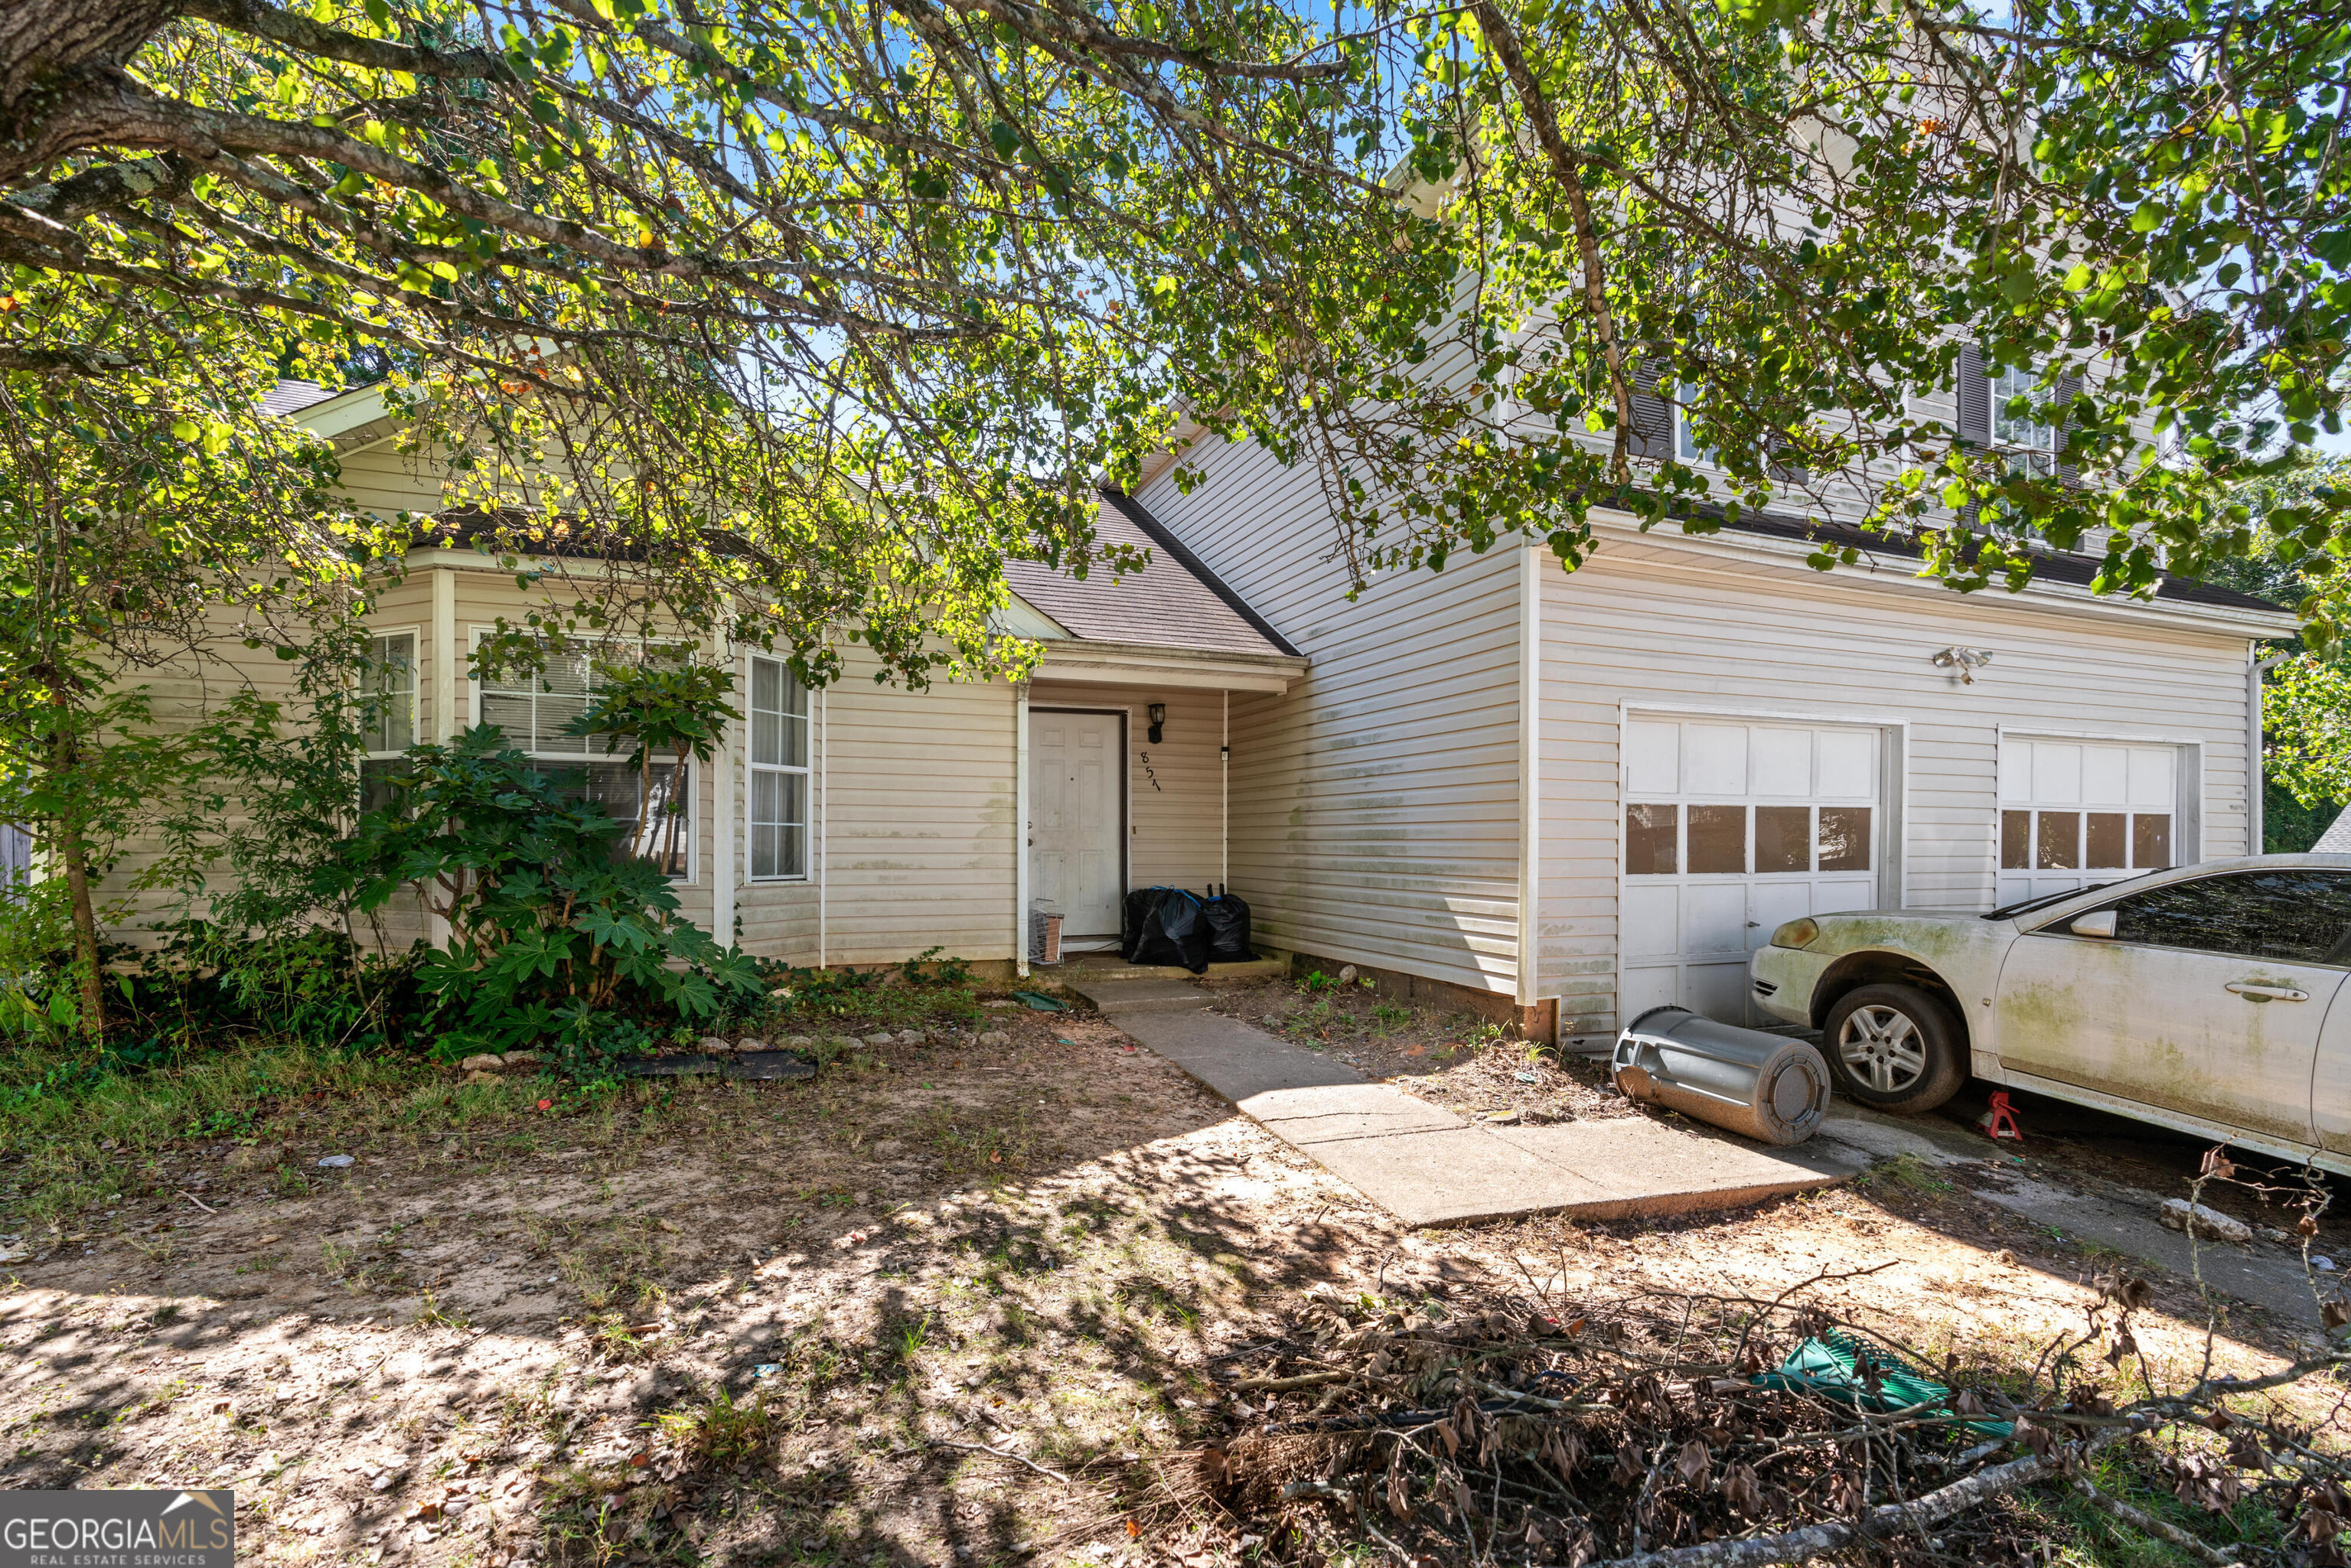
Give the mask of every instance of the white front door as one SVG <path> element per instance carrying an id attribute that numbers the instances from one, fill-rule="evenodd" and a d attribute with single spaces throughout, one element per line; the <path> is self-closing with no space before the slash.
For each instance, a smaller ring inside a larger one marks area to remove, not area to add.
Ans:
<path id="1" fill-rule="evenodd" d="M 1625 733 L 1621 1018 L 1626 1021 L 1653 1006 L 1673 1002 L 1729 1023 L 1752 1020 L 1747 960 L 1777 925 L 1801 915 L 1878 907 L 1885 822 L 1881 799 L 1881 735 L 1877 729 L 1712 719 L 1630 720 Z"/>
<path id="2" fill-rule="evenodd" d="M 2183 761 L 2177 746 L 2003 737 L 2000 758 L 2000 856 L 1996 899 L 1997 906 L 2116 881 L 2197 858 L 2175 842 Z"/>
<path id="3" fill-rule="evenodd" d="M 1030 708 L 1030 886 L 1032 897 L 1051 901 L 1063 913 L 1063 939 L 1117 936 L 1123 888 L 1123 824 L 1124 791 L 1123 714 Z"/>

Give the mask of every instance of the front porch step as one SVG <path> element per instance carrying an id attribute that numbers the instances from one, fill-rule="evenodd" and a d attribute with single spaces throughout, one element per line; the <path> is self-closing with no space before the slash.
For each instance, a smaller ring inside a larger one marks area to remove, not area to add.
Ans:
<path id="1" fill-rule="evenodd" d="M 1058 966 L 1035 966 L 1032 972 L 1040 977 L 1051 977 L 1075 988 L 1082 982 L 1111 982 L 1152 979 L 1189 980 L 1188 972 L 1172 966 L 1130 966 L 1113 955 L 1072 955 Z M 1238 963 L 1212 963 L 1199 978 L 1208 982 L 1271 980 L 1283 977 L 1289 972 L 1286 959 L 1261 957 Z"/>

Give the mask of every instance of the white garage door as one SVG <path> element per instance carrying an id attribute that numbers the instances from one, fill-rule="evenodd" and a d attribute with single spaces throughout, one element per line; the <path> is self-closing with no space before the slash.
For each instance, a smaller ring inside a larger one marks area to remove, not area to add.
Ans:
<path id="1" fill-rule="evenodd" d="M 1746 957 L 1779 924 L 1803 915 L 1878 907 L 1883 830 L 1879 730 L 1701 720 L 1630 721 L 1625 730 L 1622 1015 L 1627 1020 L 1651 1006 L 1676 1002 L 1728 1022 L 1750 1020 Z"/>
<path id="2" fill-rule="evenodd" d="M 2003 737 L 2000 760 L 2000 855 L 1996 901 L 1999 905 L 2108 882 L 2174 864 L 2175 823 L 2182 769 L 2179 747 L 2114 742 L 2032 739 Z"/>

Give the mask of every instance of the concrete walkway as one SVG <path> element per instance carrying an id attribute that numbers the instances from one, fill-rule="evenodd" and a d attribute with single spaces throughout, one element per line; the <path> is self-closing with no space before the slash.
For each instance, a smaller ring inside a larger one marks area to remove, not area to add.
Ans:
<path id="1" fill-rule="evenodd" d="M 1479 1126 L 1247 1024 L 1204 1010 L 1211 995 L 1187 981 L 1170 977 L 1101 979 L 1073 975 L 1064 979 L 1133 1039 L 1174 1062 L 1247 1114 L 1413 1227 L 1441 1226 L 1549 1212 L 1596 1218 L 1668 1215 L 1730 1207 L 1844 1179 L 1868 1162 L 1842 1148 L 1765 1149 L 1740 1139 L 1645 1116 L 1532 1127 Z"/>

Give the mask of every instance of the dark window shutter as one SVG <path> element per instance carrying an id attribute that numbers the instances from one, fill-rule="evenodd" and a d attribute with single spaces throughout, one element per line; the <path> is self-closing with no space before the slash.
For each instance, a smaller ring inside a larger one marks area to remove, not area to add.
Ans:
<path id="1" fill-rule="evenodd" d="M 1956 388 L 1958 434 L 1959 440 L 1980 445 L 1989 445 L 1991 436 L 1991 385 L 1980 349 L 1972 345 L 1964 345 L 1959 354 Z"/>
<path id="2" fill-rule="evenodd" d="M 2055 471 L 2060 482 L 2067 486 L 2078 485 L 2078 465 L 2063 456 L 2072 422 L 2068 415 L 2060 417 L 2055 425 L 2055 444 L 2058 455 Z M 2056 395 L 2060 406 L 2069 411 L 2073 401 L 2084 390 L 2084 379 L 2078 374 L 2069 374 L 2059 379 Z"/>
<path id="3" fill-rule="evenodd" d="M 1635 389 L 1629 401 L 1633 425 L 1627 441 L 1630 456 L 1664 459 L 1674 455 L 1674 412 L 1671 403 L 1653 392 L 1658 378 L 1657 369 L 1647 361 L 1635 364 L 1634 374 Z"/>

